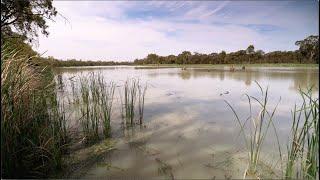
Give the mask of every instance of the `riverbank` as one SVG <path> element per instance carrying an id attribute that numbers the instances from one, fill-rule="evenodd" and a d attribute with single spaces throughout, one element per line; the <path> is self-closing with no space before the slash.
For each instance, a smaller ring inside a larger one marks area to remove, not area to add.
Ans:
<path id="1" fill-rule="evenodd" d="M 278 64 L 145 64 L 141 65 L 136 64 L 124 65 L 113 65 L 93 66 L 59 66 L 54 68 L 87 68 L 106 67 L 115 67 L 119 66 L 123 67 L 128 66 L 133 67 L 131 66 L 141 67 L 160 68 L 212 68 L 233 67 L 237 69 L 244 67 L 260 67 L 258 68 L 265 67 L 282 67 L 287 68 L 285 67 L 292 68 L 314 68 L 318 69 L 319 68 L 319 64 L 293 64 L 285 63 L 282 63 Z"/>
<path id="2" fill-rule="evenodd" d="M 284 63 L 281 63 L 277 64 L 145 64 L 141 66 L 161 67 L 199 67 L 219 67 L 228 66 L 243 67 L 241 66 L 250 67 L 313 67 L 318 68 L 319 66 L 319 64 L 298 64 Z"/>

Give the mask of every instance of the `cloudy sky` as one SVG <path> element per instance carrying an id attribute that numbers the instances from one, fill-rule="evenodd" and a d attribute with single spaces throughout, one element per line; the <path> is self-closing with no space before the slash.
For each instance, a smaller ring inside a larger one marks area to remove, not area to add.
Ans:
<path id="1" fill-rule="evenodd" d="M 301 0 L 297 1 L 288 1 L 167 1 L 90 1 L 77 1 L 73 2 L 63 1 L 54 1 L 54 5 L 63 17 L 59 15 L 55 18 L 55 22 L 48 22 L 50 35 L 47 37 L 39 36 L 39 46 L 35 49 L 40 53 L 46 52 L 43 56 L 52 56 L 62 59 L 73 58 L 87 60 L 102 60 L 131 61 L 137 58 L 142 58 L 151 53 L 162 55 L 178 54 L 185 50 L 193 52 L 206 53 L 219 52 L 223 50 L 230 52 L 248 48 L 248 44 L 253 44 L 256 49 L 261 49 L 267 52 L 277 50 L 294 50 L 298 48 L 294 44 L 296 40 L 300 40 L 312 34 L 318 35 L 319 27 L 318 21 L 319 1 L 315 0 L 305 1 Z"/>

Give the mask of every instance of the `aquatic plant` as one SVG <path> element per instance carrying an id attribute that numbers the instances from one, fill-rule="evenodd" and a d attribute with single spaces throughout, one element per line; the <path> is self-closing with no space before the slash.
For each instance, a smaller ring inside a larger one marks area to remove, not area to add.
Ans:
<path id="1" fill-rule="evenodd" d="M 5 46 L 1 46 L 1 104 L 1 162 L 2 178 L 25 178 L 44 177 L 54 170 L 61 167 L 61 155 L 65 152 L 68 134 L 66 124 L 66 119 L 64 113 L 58 106 L 56 99 L 56 93 L 55 84 L 53 80 L 53 74 L 49 68 L 42 66 L 32 66 L 32 59 L 22 55 L 17 55 L 17 51 L 8 51 Z"/>
<path id="2" fill-rule="evenodd" d="M 91 119 L 90 120 L 91 111 L 89 93 L 90 93 L 89 90 L 88 80 L 84 78 L 80 78 L 80 95 L 81 93 L 80 100 L 80 108 L 81 116 L 80 121 L 82 129 L 83 134 L 86 141 L 88 141 L 93 137 L 91 137 L 92 135 L 90 127 Z"/>
<path id="3" fill-rule="evenodd" d="M 86 77 L 80 77 L 80 88 L 81 96 L 80 103 L 81 109 L 80 107 L 81 115 L 81 125 L 86 143 L 94 142 L 99 139 L 99 116 L 97 107 L 99 92 L 97 92 L 97 89 L 94 77 L 94 75 L 91 75 L 90 78 Z"/>
<path id="4" fill-rule="evenodd" d="M 319 103 L 317 98 L 312 98 L 312 87 L 305 92 L 300 89 L 299 90 L 301 96 L 303 101 L 299 109 L 296 104 L 292 112 L 292 120 L 291 134 L 289 139 L 289 143 L 287 147 L 287 160 L 285 168 L 285 178 L 312 179 L 316 179 L 319 174 L 319 156 L 318 152 L 319 148 Z"/>
<path id="5" fill-rule="evenodd" d="M 144 87 L 139 83 L 141 82 L 138 82 L 138 100 L 139 116 L 139 124 L 141 125 L 143 122 L 144 106 L 145 97 L 147 89 L 147 88 L 148 87 L 146 83 Z"/>
<path id="6" fill-rule="evenodd" d="M 174 178 L 173 169 L 171 165 L 163 161 L 159 158 L 155 158 L 155 160 L 157 163 L 159 167 L 158 168 L 158 172 L 160 175 L 164 175 L 167 176 L 168 179 L 174 180 Z"/>
<path id="7" fill-rule="evenodd" d="M 253 96 L 248 96 L 250 95 L 245 94 L 248 100 L 250 114 L 248 118 L 242 122 L 233 107 L 226 101 L 227 105 L 230 107 L 236 118 L 236 120 L 240 127 L 240 131 L 243 136 L 248 153 L 248 160 L 249 158 L 248 166 L 244 174 L 244 177 L 253 177 L 257 178 L 259 176 L 257 171 L 257 167 L 259 160 L 262 146 L 265 139 L 267 135 L 268 130 L 273 123 L 273 118 L 278 105 L 280 100 L 271 112 L 267 110 L 268 100 L 268 86 L 265 91 L 261 87 L 258 82 L 256 82 L 261 92 L 262 99 L 259 99 Z M 252 102 L 253 100 L 258 103 L 260 109 L 258 115 L 254 117 L 252 114 Z M 276 134 L 278 145 L 279 143 L 277 133 L 275 127 L 274 129 Z M 250 131 L 248 134 L 246 130 Z M 250 124 L 247 126 L 247 122 Z M 250 136 L 247 138 L 247 134 Z M 281 157 L 281 150 L 280 155 Z"/>
<path id="8" fill-rule="evenodd" d="M 83 133 L 85 139 L 87 143 L 94 142 L 99 139 L 99 127 L 102 121 L 103 127 L 103 132 L 106 138 L 110 136 L 111 126 L 110 124 L 113 99 L 115 88 L 114 82 L 106 83 L 102 75 L 98 74 L 91 73 L 89 77 L 83 76 L 85 77 L 80 77 L 80 93 L 81 95 L 79 100 L 81 116 L 80 120 Z"/>
<path id="9" fill-rule="evenodd" d="M 287 147 L 287 151 L 285 154 L 282 153 L 277 132 L 273 122 L 273 118 L 278 105 L 278 103 L 271 113 L 266 109 L 268 100 L 268 87 L 265 92 L 264 92 L 259 84 L 257 83 L 261 91 L 263 99 L 259 100 L 255 97 L 247 95 L 249 104 L 250 116 L 243 122 L 240 120 L 238 115 L 232 106 L 226 101 L 225 101 L 233 112 L 240 127 L 241 134 L 243 135 L 248 152 L 248 156 L 249 160 L 248 167 L 245 173 L 245 176 L 258 177 L 257 168 L 260 155 L 261 147 L 263 143 L 270 125 L 273 127 L 278 145 L 278 149 L 281 163 L 281 169 L 284 173 L 282 178 L 290 179 L 294 178 L 301 179 L 316 179 L 319 174 L 319 156 L 318 152 L 319 148 L 319 99 L 312 97 L 312 87 L 305 92 L 300 89 L 299 90 L 302 100 L 302 105 L 298 108 L 295 104 L 292 114 L 292 121 L 291 132 Z M 260 110 L 258 116 L 253 120 L 252 115 L 251 100 L 255 100 L 260 106 Z M 248 130 L 246 125 L 247 121 L 252 122 L 253 128 L 249 128 L 249 140 L 246 136 L 246 130 Z M 284 155 L 288 158 L 286 160 L 282 159 Z"/>
<path id="10" fill-rule="evenodd" d="M 121 95 L 122 93 L 120 92 L 120 96 L 122 107 L 121 109 L 122 117 L 125 121 L 124 124 L 133 126 L 135 123 L 135 121 L 136 101 L 138 97 L 138 106 L 139 120 L 139 124 L 143 123 L 144 103 L 146 93 L 147 89 L 147 84 L 143 87 L 139 80 L 133 79 L 127 79 L 124 84 L 124 96 Z"/>
<path id="11" fill-rule="evenodd" d="M 104 128 L 103 130 L 105 137 L 110 137 L 111 126 L 110 122 L 111 118 L 111 113 L 112 109 L 113 99 L 115 88 L 115 84 L 114 82 L 110 82 L 107 86 L 102 76 L 99 76 L 98 79 L 100 90 L 101 98 L 100 105 L 102 117 L 103 127 Z"/>
<path id="12" fill-rule="evenodd" d="M 132 126 L 134 125 L 135 107 L 137 90 L 138 84 L 136 80 L 134 79 L 129 79 L 125 82 L 124 87 L 124 97 L 123 106 L 124 110 L 123 111 L 124 113 L 123 118 L 124 116 L 126 120 L 126 124 L 130 124 Z"/>

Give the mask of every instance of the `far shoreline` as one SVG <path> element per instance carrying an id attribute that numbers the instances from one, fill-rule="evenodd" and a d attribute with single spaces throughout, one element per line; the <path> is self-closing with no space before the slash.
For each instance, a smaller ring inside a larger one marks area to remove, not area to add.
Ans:
<path id="1" fill-rule="evenodd" d="M 230 67 L 234 66 L 235 68 L 247 67 L 298 67 L 315 68 L 319 69 L 319 64 L 302 64 L 282 63 L 267 63 L 265 64 L 137 64 L 117 65 L 110 65 L 90 66 L 55 66 L 55 68 L 69 68 L 88 67 L 105 67 L 124 66 L 132 66 L 151 67 L 158 67 L 167 68 L 165 67 L 172 68 L 180 68 L 184 67 L 188 68 L 207 67 Z"/>

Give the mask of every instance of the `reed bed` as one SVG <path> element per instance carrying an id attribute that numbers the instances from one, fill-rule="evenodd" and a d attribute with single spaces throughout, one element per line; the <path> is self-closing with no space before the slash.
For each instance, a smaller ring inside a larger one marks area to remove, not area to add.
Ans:
<path id="1" fill-rule="evenodd" d="M 268 97 L 268 87 L 264 92 L 260 85 L 256 82 L 260 89 L 262 98 L 260 100 L 257 98 L 246 94 L 248 101 L 250 114 L 248 118 L 242 121 L 240 119 L 234 108 L 226 101 L 225 101 L 235 115 L 235 118 L 240 127 L 240 132 L 243 136 L 248 153 L 248 166 L 244 174 L 244 178 L 259 178 L 259 172 L 257 172 L 257 167 L 259 163 L 261 148 L 266 137 L 269 128 L 272 127 L 275 133 L 276 141 L 278 146 L 279 156 L 281 164 L 281 169 L 283 178 L 288 179 L 317 179 L 319 175 L 319 156 L 318 152 L 319 148 L 319 99 L 312 97 L 312 87 L 306 91 L 299 90 L 302 100 L 302 105 L 298 108 L 296 104 L 292 112 L 292 120 L 291 133 L 289 136 L 286 152 L 282 152 L 277 131 L 273 122 L 274 116 L 280 100 L 273 109 L 272 111 L 267 111 Z M 252 101 L 257 102 L 260 108 L 258 115 L 253 118 L 252 113 Z M 287 156 L 287 160 L 283 158 Z"/>
<path id="2" fill-rule="evenodd" d="M 110 137 L 111 127 L 110 120 L 111 122 L 111 115 L 112 109 L 113 99 L 115 88 L 114 82 L 106 83 L 101 74 L 96 74 L 92 73 L 89 77 L 80 77 L 80 99 L 75 101 L 79 103 L 80 107 L 81 117 L 80 119 L 84 137 L 87 143 L 91 143 L 99 140 L 99 127 L 102 122 L 104 137 Z"/>
<path id="3" fill-rule="evenodd" d="M 48 173 L 61 167 L 61 157 L 67 148 L 66 144 L 68 140 L 68 135 L 67 128 L 65 123 L 66 119 L 63 112 L 59 107 L 56 98 L 55 84 L 53 80 L 53 75 L 50 69 L 41 66 L 37 67 L 31 65 L 32 59 L 21 55 L 17 56 L 17 51 L 9 51 L 2 45 L 1 56 L 1 148 L 2 178 L 25 178 L 46 177 Z"/>
<path id="4" fill-rule="evenodd" d="M 128 125 L 133 126 L 136 124 L 135 120 L 136 108 L 138 108 L 139 117 L 139 121 L 138 124 L 142 124 L 143 122 L 144 105 L 145 97 L 147 89 L 147 85 L 146 83 L 144 87 L 139 80 L 133 79 L 127 79 L 125 82 L 123 91 L 124 95 L 122 97 L 121 93 L 122 93 L 120 90 L 120 97 L 122 106 L 121 110 L 123 119 L 124 119 L 124 124 Z M 138 107 L 136 107 L 136 101 L 138 98 Z"/>
<path id="5" fill-rule="evenodd" d="M 100 89 L 101 97 L 100 106 L 101 104 L 102 116 L 103 129 L 104 135 L 105 137 L 109 137 L 111 136 L 110 131 L 111 133 L 111 114 L 113 102 L 113 100 L 115 89 L 115 83 L 113 82 L 111 82 L 105 86 L 106 83 L 102 77 L 101 76 L 98 80 Z"/>
<path id="6" fill-rule="evenodd" d="M 261 149 L 268 132 L 269 128 L 273 125 L 273 118 L 280 100 L 279 100 L 278 104 L 274 107 L 272 111 L 267 110 L 268 100 L 268 86 L 265 91 L 264 91 L 260 85 L 256 82 L 260 90 L 261 94 L 261 98 L 259 98 L 245 94 L 248 100 L 249 108 L 249 117 L 241 121 L 237 113 L 231 105 L 226 101 L 227 104 L 231 109 L 235 116 L 236 120 L 239 125 L 241 129 L 240 131 L 243 136 L 248 153 L 248 166 L 244 174 L 244 178 L 247 177 L 259 178 L 259 174 L 257 171 L 257 167 L 260 157 Z M 255 117 L 252 112 L 252 105 L 253 101 L 257 103 L 260 109 L 258 114 Z M 278 133 L 275 131 L 276 135 Z"/>
<path id="7" fill-rule="evenodd" d="M 139 124 L 142 125 L 143 123 L 144 107 L 145 97 L 148 85 L 146 83 L 145 86 L 142 86 L 139 81 L 138 84 L 138 101 L 139 117 Z"/>
<path id="8" fill-rule="evenodd" d="M 124 95 L 125 99 L 124 102 L 125 112 L 125 116 L 127 124 L 128 124 L 129 122 L 132 127 L 134 124 L 135 107 L 136 99 L 137 85 L 137 81 L 134 79 L 130 80 L 128 80 L 125 82 L 124 89 Z"/>
<path id="9" fill-rule="evenodd" d="M 291 133 L 288 144 L 287 149 L 287 160 L 285 166 L 285 177 L 290 179 L 294 178 L 301 179 L 317 179 L 319 176 L 319 111 L 319 98 L 312 98 L 312 87 L 305 92 L 300 89 L 300 94 L 303 101 L 300 107 L 295 106 L 292 112 L 292 122 Z"/>

